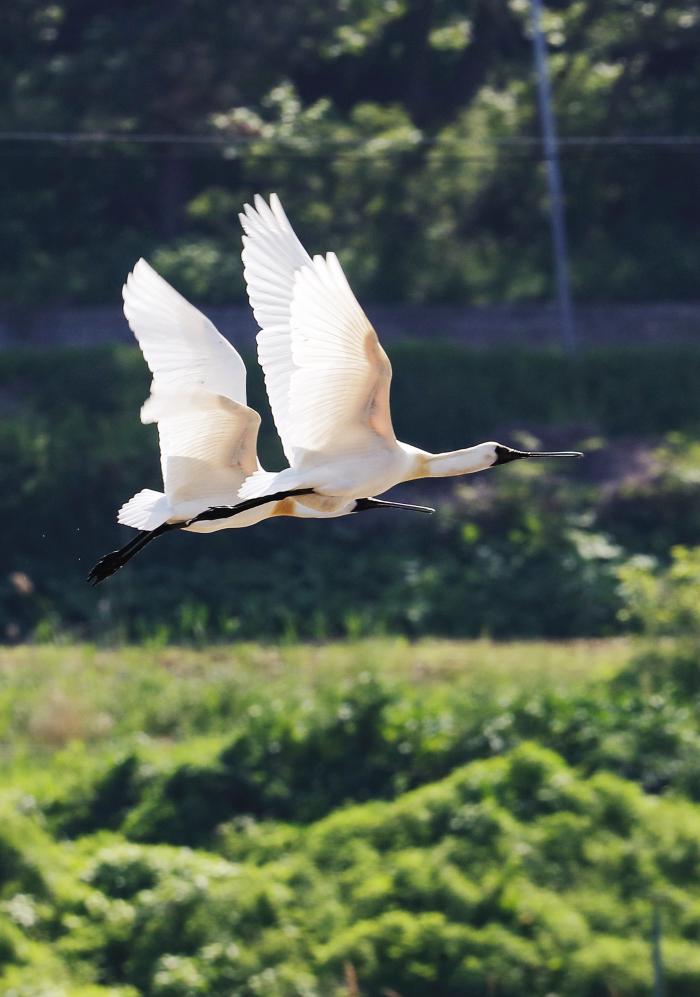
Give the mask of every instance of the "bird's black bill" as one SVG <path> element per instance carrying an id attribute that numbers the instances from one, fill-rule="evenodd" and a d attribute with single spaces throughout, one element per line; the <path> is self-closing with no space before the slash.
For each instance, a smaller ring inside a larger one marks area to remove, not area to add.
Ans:
<path id="1" fill-rule="evenodd" d="M 522 457 L 548 458 L 552 458 L 569 457 L 580 458 L 584 456 L 582 452 L 564 451 L 566 452 L 523 452 Z"/>
<path id="2" fill-rule="evenodd" d="M 428 507 L 418 505 L 381 500 L 372 498 L 362 498 L 357 500 L 353 512 L 369 511 L 375 509 L 399 509 L 430 514 L 434 513 L 435 509 Z"/>
<path id="3" fill-rule="evenodd" d="M 547 452 L 531 451 L 521 451 L 500 445 L 496 447 L 496 459 L 492 467 L 515 460 L 529 458 L 564 458 L 568 457 L 579 458 L 583 457 L 583 453 L 574 451 Z"/>

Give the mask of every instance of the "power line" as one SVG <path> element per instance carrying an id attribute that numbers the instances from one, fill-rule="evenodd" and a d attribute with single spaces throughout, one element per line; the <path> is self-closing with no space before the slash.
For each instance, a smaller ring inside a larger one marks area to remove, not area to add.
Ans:
<path id="1" fill-rule="evenodd" d="M 245 149 L 257 142 L 270 142 L 263 136 L 229 136 L 213 134 L 158 133 L 94 131 L 0 131 L 0 142 L 67 144 L 121 145 L 126 144 L 230 147 Z M 627 146 L 652 147 L 700 147 L 700 135 L 583 135 L 559 136 L 557 144 L 564 147 Z M 511 146 L 539 146 L 542 140 L 539 136 L 508 136 L 492 139 L 488 142 L 474 142 L 466 137 L 462 141 L 471 145 L 504 147 Z M 457 143 L 434 136 L 418 136 L 406 143 L 409 149 L 416 146 L 443 147 L 448 149 Z M 350 150 L 358 146 L 358 142 L 325 142 L 325 149 L 341 151 L 345 149 Z M 319 152 L 312 150 L 296 150 L 301 154 L 315 155 Z M 284 140 L 277 139 L 276 144 L 281 147 L 286 146 Z M 371 136 L 365 142 L 373 141 Z"/>

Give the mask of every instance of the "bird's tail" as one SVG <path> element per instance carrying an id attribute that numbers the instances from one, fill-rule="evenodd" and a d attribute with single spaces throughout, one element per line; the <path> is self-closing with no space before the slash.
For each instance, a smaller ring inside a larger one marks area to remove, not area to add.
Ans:
<path id="1" fill-rule="evenodd" d="M 173 524 L 165 523 L 152 530 L 141 531 L 128 543 L 122 547 L 103 556 L 94 566 L 88 574 L 87 579 L 94 587 L 115 573 L 144 548 L 150 542 L 169 530 L 179 528 L 180 524 Z"/>
<path id="2" fill-rule="evenodd" d="M 120 508 L 117 518 L 119 523 L 143 531 L 149 531 L 155 529 L 167 521 L 172 516 L 172 510 L 166 494 L 149 489 L 144 489 L 136 494 Z"/>
<path id="3" fill-rule="evenodd" d="M 240 489 L 237 497 L 237 501 L 245 501 L 257 498 L 269 493 L 274 493 L 280 490 L 277 486 L 277 480 L 283 472 L 271 472 L 260 469 L 247 477 Z"/>

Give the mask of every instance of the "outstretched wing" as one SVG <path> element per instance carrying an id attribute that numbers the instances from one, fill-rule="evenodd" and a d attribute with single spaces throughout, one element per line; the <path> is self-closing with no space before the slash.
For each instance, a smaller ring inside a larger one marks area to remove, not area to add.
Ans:
<path id="1" fill-rule="evenodd" d="M 244 231 L 242 258 L 249 301 L 260 330 L 257 337 L 258 359 L 263 371 L 268 396 L 274 420 L 287 460 L 292 463 L 293 452 L 287 436 L 290 418 L 290 382 L 294 367 L 291 342 L 291 306 L 294 293 L 295 276 L 301 267 L 311 263 L 311 259 L 291 227 L 277 195 L 272 194 L 269 206 L 259 194 L 254 199 L 255 208 L 247 204 L 239 217 Z"/>
<path id="2" fill-rule="evenodd" d="M 389 403 L 391 365 L 372 326 L 354 296 L 335 254 L 329 253 L 326 257 L 316 256 L 310 266 L 303 267 L 296 276 L 291 310 L 292 354 L 295 367 L 290 381 L 290 441 L 295 451 L 328 451 L 336 454 L 361 449 L 382 439 L 392 445 L 395 441 Z"/>
<path id="3" fill-rule="evenodd" d="M 336 454 L 370 447 L 381 439 L 391 443 L 395 441 L 389 407 L 391 366 L 372 326 L 356 300 L 334 253 L 311 259 L 292 230 L 277 196 L 272 194 L 269 205 L 257 195 L 254 208 L 247 204 L 241 220 L 245 232 L 243 258 L 249 297 L 259 326 L 258 352 L 276 425 L 288 460 L 294 465 L 305 453 L 331 450 Z"/>
<path id="4" fill-rule="evenodd" d="M 233 501 L 245 477 L 258 469 L 256 447 L 260 416 L 245 404 L 245 365 L 235 349 L 218 332 L 212 323 L 156 273 L 144 260 L 139 260 L 123 288 L 125 315 L 138 341 L 153 376 L 150 395 L 141 410 L 141 422 L 158 424 L 162 468 L 165 492 L 171 504 L 200 500 L 208 503 Z"/>
<path id="5" fill-rule="evenodd" d="M 171 390 L 199 388 L 227 397 L 242 404 L 246 404 L 246 369 L 240 355 L 207 318 L 181 295 L 144 260 L 139 259 L 123 287 L 124 313 L 153 375 L 152 390 Z"/>

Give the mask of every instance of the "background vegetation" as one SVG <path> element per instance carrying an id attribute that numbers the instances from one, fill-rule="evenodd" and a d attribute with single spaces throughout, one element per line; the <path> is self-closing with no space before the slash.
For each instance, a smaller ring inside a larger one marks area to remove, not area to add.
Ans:
<path id="1" fill-rule="evenodd" d="M 310 247 L 336 249 L 364 300 L 470 300 L 474 302 L 539 299 L 551 295 L 551 260 L 526 0 L 330 0 L 310 6 L 302 0 L 171 1 L 166 19 L 160 5 L 137 0 L 118 7 L 61 0 L 16 0 L 7 16 L 0 73 L 0 255 L 0 299 L 21 308 L 52 301 L 116 301 L 125 272 L 144 254 L 194 298 L 211 302 L 242 298 L 237 211 L 255 191 L 278 190 Z M 545 20 L 558 125 L 563 138 L 599 137 L 602 141 L 562 147 L 575 296 L 580 300 L 675 300 L 697 297 L 699 204 L 698 173 L 700 15 L 695 1 L 549 0 Z"/>
<path id="2" fill-rule="evenodd" d="M 7 413 L 0 430 L 0 516 L 11 527 L 3 544 L 7 571 L 0 581 L 0 620 L 6 637 L 52 637 L 66 632 L 98 638 L 205 639 L 353 636 L 382 633 L 515 636 L 587 636 L 613 633 L 629 625 L 619 617 L 618 566 L 642 555 L 666 562 L 673 543 L 700 544 L 695 437 L 700 420 L 697 384 L 700 360 L 694 348 L 605 351 L 568 360 L 555 353 L 477 352 L 434 344 L 395 345 L 395 419 L 398 435 L 434 450 L 451 449 L 487 437 L 523 445 L 579 446 L 588 452 L 584 462 L 508 467 L 477 478 L 403 488 L 400 494 L 439 506 L 437 517 L 376 513 L 330 523 L 278 522 L 212 537 L 168 536 L 96 591 L 85 584 L 86 571 L 103 552 L 122 543 L 129 532 L 113 525 L 116 507 L 143 485 L 160 486 L 155 434 L 138 422 L 138 409 L 147 392 L 147 370 L 136 350 L 4 353 L 0 359 L 0 385 Z M 279 461 L 269 417 L 261 451 L 269 467 Z M 265 412 L 259 379 L 251 384 L 251 403 Z"/>
<path id="3" fill-rule="evenodd" d="M 514 465 L 471 479 L 406 486 L 403 496 L 439 506 L 435 518 L 374 514 L 328 524 L 276 522 L 215 537 L 168 536 L 97 592 L 84 583 L 92 561 L 124 540 L 113 513 L 136 489 L 160 484 L 154 433 L 137 421 L 148 375 L 136 349 L 3 351 L 0 365 L 0 994 L 18 997 L 648 997 L 663 967 L 666 997 L 695 997 L 700 991 L 700 356 L 696 346 L 631 346 L 568 357 L 527 348 L 478 352 L 446 344 L 428 320 L 429 342 L 392 343 L 394 420 L 400 437 L 437 451 L 484 439 L 587 451 L 578 464 Z M 243 300 L 237 211 L 256 192 L 278 191 L 310 249 L 335 248 L 363 302 L 542 302 L 552 297 L 551 259 L 527 0 L 267 0 L 88 3 L 78 0 L 16 0 L 4 11 L 0 66 L 0 315 L 15 330 L 58 305 L 118 303 L 122 280 L 144 254 L 185 293 L 206 305 Z M 700 7 L 695 0 L 547 0 L 545 21 L 563 172 L 576 301 L 680 302 L 697 298 L 699 247 Z M 263 462 L 273 468 L 281 459 L 256 365 L 249 356 L 251 401 L 264 415 Z"/>

